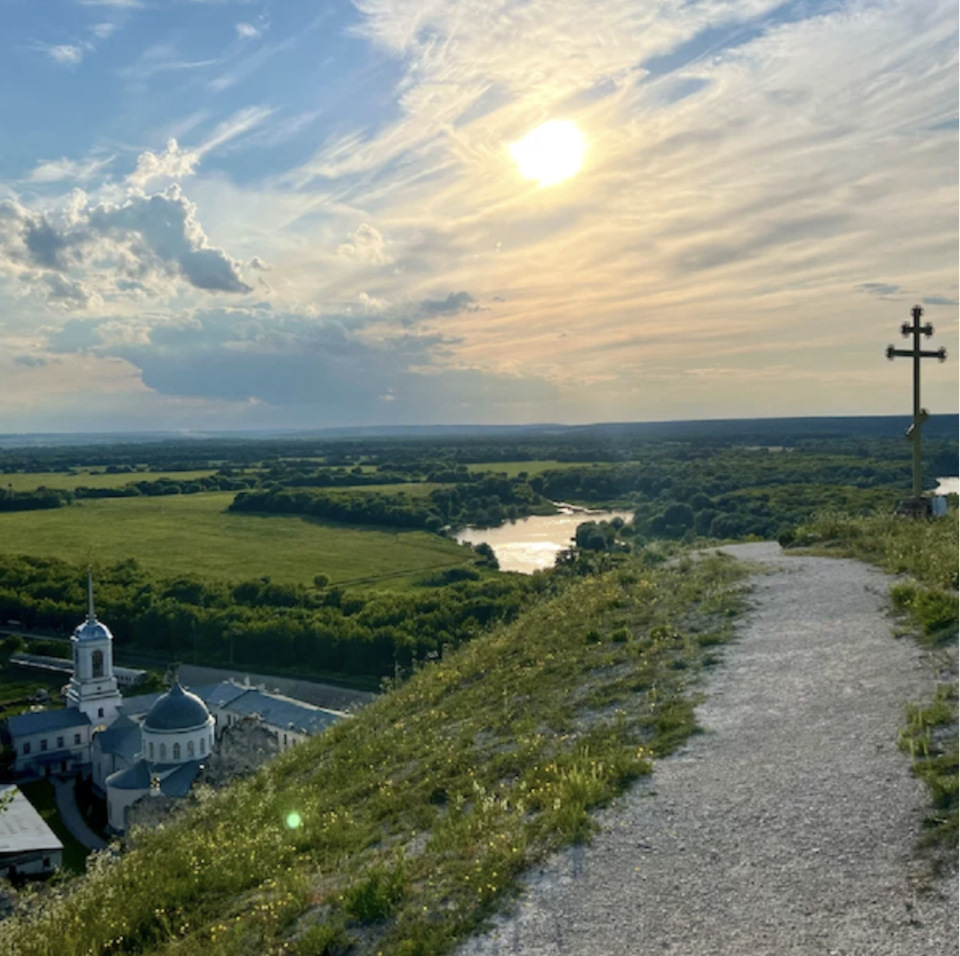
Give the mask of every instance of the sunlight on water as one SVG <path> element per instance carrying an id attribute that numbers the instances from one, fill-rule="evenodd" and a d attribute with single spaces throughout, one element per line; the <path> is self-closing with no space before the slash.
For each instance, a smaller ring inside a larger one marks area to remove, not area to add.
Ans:
<path id="1" fill-rule="evenodd" d="M 632 519 L 632 513 L 627 511 L 600 511 L 567 513 L 545 516 L 533 516 L 494 528 L 467 528 L 457 534 L 457 541 L 473 544 L 486 542 L 493 548 L 502 570 L 532 573 L 537 570 L 552 567 L 559 552 L 571 545 L 578 525 L 586 521 L 609 520 L 618 516 L 626 520 Z"/>

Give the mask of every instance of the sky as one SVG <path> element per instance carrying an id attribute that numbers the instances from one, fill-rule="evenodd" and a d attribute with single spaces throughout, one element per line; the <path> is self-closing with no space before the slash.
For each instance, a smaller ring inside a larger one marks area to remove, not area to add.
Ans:
<path id="1" fill-rule="evenodd" d="M 919 303 L 950 359 L 924 362 L 923 402 L 933 413 L 958 411 L 958 12 L 955 0 L 525 0 L 272 0 L 0 0 L 0 432 L 299 428 L 385 424 L 577 422 L 911 413 L 910 362 L 883 356 Z M 522 175 L 515 144 L 550 120 L 576 125 L 585 148 L 578 172 L 550 186 Z"/>

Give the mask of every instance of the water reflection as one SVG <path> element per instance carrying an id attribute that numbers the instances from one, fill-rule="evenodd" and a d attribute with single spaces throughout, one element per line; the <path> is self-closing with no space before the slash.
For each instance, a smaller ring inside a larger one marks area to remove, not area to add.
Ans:
<path id="1" fill-rule="evenodd" d="M 632 519 L 632 511 L 599 511 L 573 510 L 565 506 L 563 513 L 546 516 L 533 516 L 508 523 L 496 528 L 467 528 L 457 534 L 457 541 L 473 544 L 485 542 L 493 548 L 502 570 L 532 573 L 536 570 L 552 567 L 558 553 L 571 545 L 577 526 L 586 521 L 610 520 L 615 517 L 620 517 L 626 521 Z"/>

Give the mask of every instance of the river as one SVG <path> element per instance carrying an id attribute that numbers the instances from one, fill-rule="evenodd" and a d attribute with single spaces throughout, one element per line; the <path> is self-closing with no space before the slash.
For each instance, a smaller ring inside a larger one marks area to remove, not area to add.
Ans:
<path id="1" fill-rule="evenodd" d="M 532 516 L 514 521 L 495 528 L 467 528 L 457 534 L 457 542 L 475 544 L 485 542 L 493 548 L 502 570 L 531 574 L 537 570 L 552 567 L 559 552 L 571 545 L 578 525 L 589 520 L 600 521 L 620 517 L 626 521 L 632 519 L 632 511 L 593 511 L 558 503 L 560 514 L 545 516 Z"/>
<path id="2" fill-rule="evenodd" d="M 936 489 L 936 493 L 941 495 L 952 494 L 960 494 L 960 477 L 955 476 L 951 477 L 944 477 L 938 478 L 938 485 Z"/>

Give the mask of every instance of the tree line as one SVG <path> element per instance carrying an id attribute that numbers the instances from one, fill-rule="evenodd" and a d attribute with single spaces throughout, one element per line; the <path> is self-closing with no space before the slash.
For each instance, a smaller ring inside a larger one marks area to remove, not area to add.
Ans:
<path id="1" fill-rule="evenodd" d="M 134 558 L 95 570 L 97 614 L 112 630 L 118 651 L 129 650 L 159 660 L 198 660 L 205 664 L 321 675 L 334 673 L 369 679 L 373 683 L 460 644 L 500 622 L 512 620 L 540 594 L 557 592 L 564 578 L 551 572 L 532 575 L 455 574 L 429 580 L 444 586 L 418 588 L 405 592 L 371 592 L 273 582 L 267 577 L 233 583 L 203 579 L 194 575 L 158 576 L 142 568 Z M 0 624 L 67 636 L 80 623 L 86 602 L 84 569 L 59 559 L 0 555 Z M 478 555 L 478 569 L 488 563 L 485 555 Z"/>

